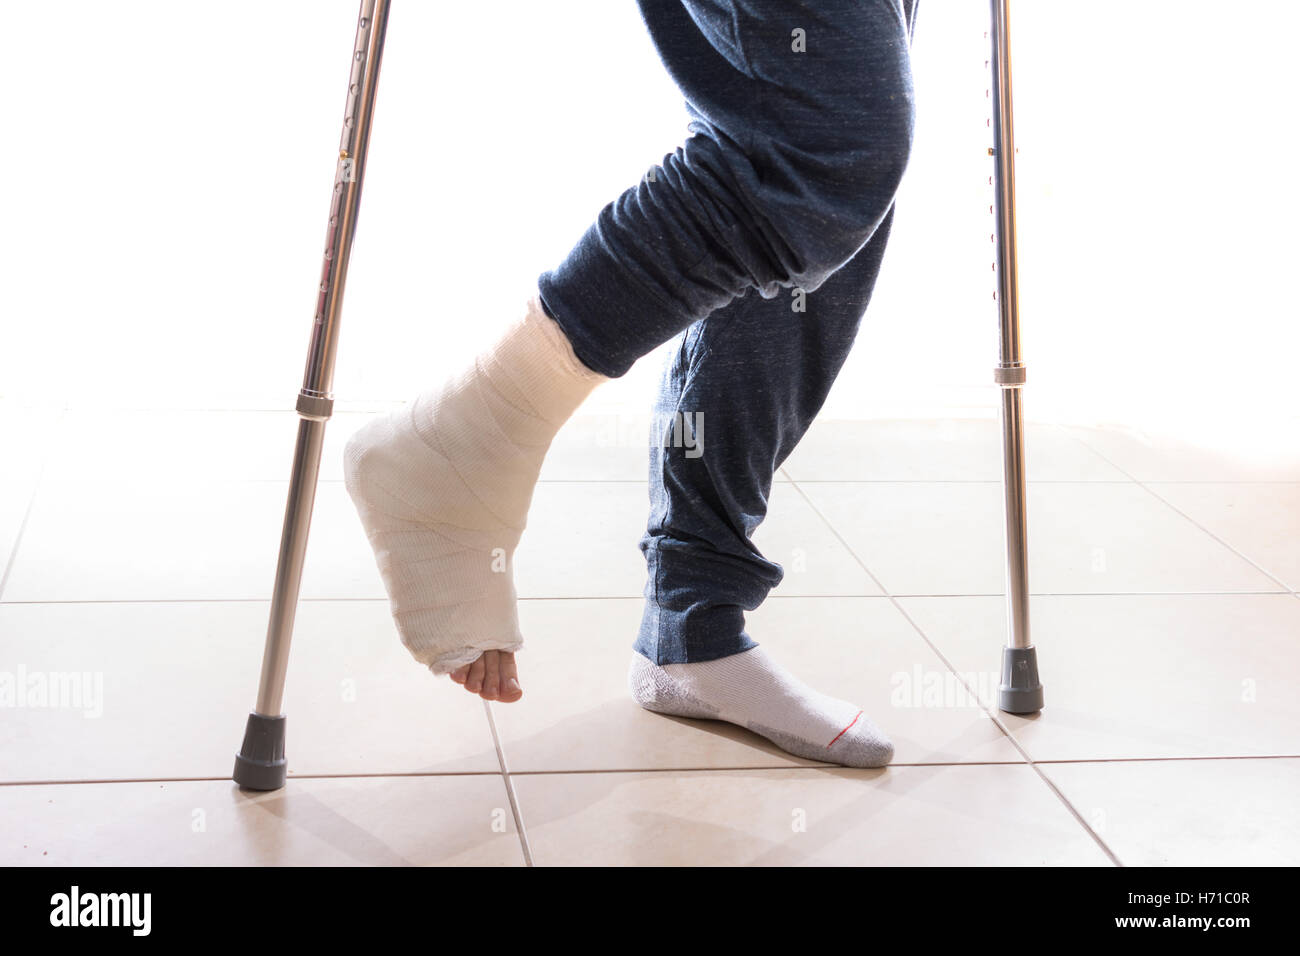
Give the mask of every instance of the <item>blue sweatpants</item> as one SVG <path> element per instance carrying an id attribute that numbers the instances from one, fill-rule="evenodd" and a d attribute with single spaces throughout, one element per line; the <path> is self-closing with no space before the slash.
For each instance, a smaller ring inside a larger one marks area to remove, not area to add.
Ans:
<path id="1" fill-rule="evenodd" d="M 690 121 L 687 141 L 603 210 L 560 265 L 538 278 L 541 300 L 587 366 L 609 376 L 623 375 L 640 356 L 676 337 L 657 401 L 650 461 L 650 519 L 641 546 L 647 561 L 646 607 L 635 649 L 657 663 L 712 660 L 755 646 L 744 628 L 744 611 L 755 609 L 782 578 L 782 567 L 760 554 L 750 537 L 765 515 L 774 473 L 806 431 L 850 351 L 876 279 L 893 216 L 894 198 L 910 156 L 915 111 L 908 49 L 918 0 L 638 0 L 643 18 L 665 66 L 685 96 Z"/>

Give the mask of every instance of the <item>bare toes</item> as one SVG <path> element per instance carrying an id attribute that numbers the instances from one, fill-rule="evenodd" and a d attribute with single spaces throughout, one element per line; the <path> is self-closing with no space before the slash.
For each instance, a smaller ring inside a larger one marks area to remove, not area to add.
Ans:
<path id="1" fill-rule="evenodd" d="M 491 650 L 484 653 L 483 658 L 485 662 L 485 672 L 481 696 L 488 701 L 496 699 L 500 685 L 499 678 L 499 651 Z"/>
<path id="2" fill-rule="evenodd" d="M 518 680 L 516 661 L 513 653 L 502 652 L 500 664 L 500 686 L 497 699 L 502 702 L 513 702 L 519 700 L 522 696 L 522 689 Z"/>
<path id="3" fill-rule="evenodd" d="M 482 655 L 472 663 L 466 680 L 464 685 L 467 690 L 473 693 L 479 693 L 482 688 L 485 666 L 483 657 Z"/>

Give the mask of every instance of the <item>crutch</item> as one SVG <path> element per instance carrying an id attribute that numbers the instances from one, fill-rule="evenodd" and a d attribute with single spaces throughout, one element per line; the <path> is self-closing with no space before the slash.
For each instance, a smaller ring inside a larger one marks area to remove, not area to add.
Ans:
<path id="1" fill-rule="evenodd" d="M 236 757 L 233 778 L 240 786 L 255 790 L 276 790 L 285 784 L 287 769 L 285 753 L 285 718 L 281 710 L 290 647 L 318 475 L 325 427 L 333 408 L 332 382 L 346 277 L 359 208 L 389 8 L 390 0 L 361 0 L 318 295 L 303 384 L 295 406 L 300 416 L 256 706 L 249 716 L 241 749 Z"/>
<path id="2" fill-rule="evenodd" d="M 1030 637 L 1024 440 L 1021 395 L 1026 370 L 1020 355 L 1017 268 L 1011 66 L 1008 21 L 1008 0 L 991 0 L 992 76 L 992 125 L 995 144 L 989 151 L 994 158 L 995 221 L 997 289 L 994 293 L 999 305 L 999 362 L 993 375 L 1001 393 L 1000 418 L 1002 434 L 1008 637 L 1002 654 L 998 702 L 1001 711 L 1020 714 L 1035 713 L 1043 707 L 1043 691 L 1038 674 L 1036 650 Z"/>

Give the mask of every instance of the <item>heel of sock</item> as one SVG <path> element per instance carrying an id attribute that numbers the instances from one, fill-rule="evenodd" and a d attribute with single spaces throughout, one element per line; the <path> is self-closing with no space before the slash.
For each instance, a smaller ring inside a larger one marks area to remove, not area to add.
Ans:
<path id="1" fill-rule="evenodd" d="M 660 714 L 697 719 L 718 719 L 719 710 L 685 693 L 675 681 L 658 666 L 640 654 L 634 651 L 628 673 L 628 686 L 634 700 L 643 708 Z"/>

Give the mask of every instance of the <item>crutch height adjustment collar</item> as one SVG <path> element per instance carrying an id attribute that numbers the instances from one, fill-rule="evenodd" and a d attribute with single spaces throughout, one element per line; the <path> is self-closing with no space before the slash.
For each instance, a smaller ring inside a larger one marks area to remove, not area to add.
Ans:
<path id="1" fill-rule="evenodd" d="M 296 409 L 300 416 L 308 420 L 326 421 L 332 416 L 333 398 L 325 395 L 314 394 L 304 389 L 299 392 L 296 405 Z"/>
<path id="2" fill-rule="evenodd" d="M 1015 387 L 1025 384 L 1026 378 L 1026 367 L 1021 363 L 1016 363 L 1012 365 L 1000 365 L 995 367 L 994 372 L 995 383 L 1004 387 Z"/>

